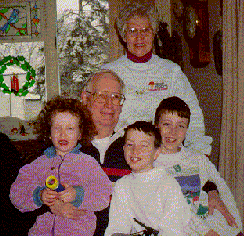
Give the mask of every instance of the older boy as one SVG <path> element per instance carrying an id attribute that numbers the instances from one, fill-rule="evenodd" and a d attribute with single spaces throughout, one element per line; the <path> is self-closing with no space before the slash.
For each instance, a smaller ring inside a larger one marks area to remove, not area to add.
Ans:
<path id="1" fill-rule="evenodd" d="M 132 170 L 131 174 L 123 177 L 117 181 L 113 194 L 109 216 L 109 225 L 105 233 L 106 236 L 115 235 L 119 233 L 128 234 L 138 232 L 142 232 L 147 227 L 150 227 L 151 231 L 160 235 L 182 235 L 183 228 L 187 225 L 190 218 L 190 210 L 181 192 L 180 187 L 177 183 L 174 178 L 168 176 L 163 168 L 153 168 L 153 163 L 156 158 L 161 141 L 160 135 L 155 127 L 150 122 L 140 121 L 128 126 L 125 132 L 125 137 L 124 154 L 126 161 Z M 141 226 L 142 224 L 146 227 Z"/>
<path id="2" fill-rule="evenodd" d="M 200 235 L 211 236 L 225 235 L 231 236 L 240 233 L 242 225 L 240 217 L 233 197 L 225 182 L 220 176 L 215 167 L 208 159 L 205 155 L 203 155 L 196 151 L 190 151 L 185 149 L 183 145 L 190 121 L 190 109 L 184 101 L 177 97 L 170 97 L 162 101 L 156 111 L 155 118 L 155 125 L 159 128 L 162 139 L 161 149 L 161 153 L 153 165 L 161 168 L 163 166 L 170 175 L 176 178 L 182 189 L 182 191 L 191 207 L 192 214 L 192 218 L 189 224 L 185 229 L 185 232 L 192 236 Z M 219 201 L 222 206 L 213 211 L 213 215 L 209 214 L 208 194 L 210 182 L 216 186 L 219 193 Z"/>

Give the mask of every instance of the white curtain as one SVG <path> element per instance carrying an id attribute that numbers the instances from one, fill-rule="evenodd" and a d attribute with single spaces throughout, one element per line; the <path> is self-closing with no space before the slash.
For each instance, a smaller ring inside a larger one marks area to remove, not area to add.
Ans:
<path id="1" fill-rule="evenodd" d="M 241 214 L 243 223 L 244 223 L 244 146 L 244 0 L 223 0 L 223 107 L 221 133 L 221 144 L 219 168 L 220 173 L 225 179 L 235 197 L 240 214 Z"/>

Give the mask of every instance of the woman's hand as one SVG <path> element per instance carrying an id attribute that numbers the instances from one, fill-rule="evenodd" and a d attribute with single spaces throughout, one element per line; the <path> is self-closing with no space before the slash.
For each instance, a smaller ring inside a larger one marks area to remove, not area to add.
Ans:
<path id="1" fill-rule="evenodd" d="M 208 199 L 209 215 L 212 215 L 215 209 L 217 209 L 225 218 L 229 226 L 238 228 L 238 226 L 235 220 L 235 219 L 228 210 L 224 203 L 219 196 L 218 192 L 215 190 L 208 192 Z"/>
<path id="2" fill-rule="evenodd" d="M 77 220 L 81 217 L 85 215 L 87 211 L 82 209 L 79 209 L 74 206 L 70 203 L 65 203 L 59 200 L 56 200 L 54 206 L 53 204 L 50 208 L 52 213 L 56 215 L 60 216 L 64 218 L 68 218 L 70 219 Z"/>
<path id="3" fill-rule="evenodd" d="M 44 204 L 50 207 L 51 206 L 55 204 L 55 202 L 59 197 L 57 192 L 49 189 L 47 188 L 41 191 L 41 199 Z"/>
<path id="4" fill-rule="evenodd" d="M 68 186 L 70 185 L 64 183 L 63 185 L 65 189 L 65 190 L 58 193 L 59 197 L 59 199 L 65 203 L 71 202 L 75 200 L 76 198 L 76 191 L 72 186 Z"/>

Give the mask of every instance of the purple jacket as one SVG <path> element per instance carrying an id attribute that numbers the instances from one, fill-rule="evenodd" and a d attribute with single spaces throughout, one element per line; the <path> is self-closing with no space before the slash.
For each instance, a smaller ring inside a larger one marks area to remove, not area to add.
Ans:
<path id="1" fill-rule="evenodd" d="M 11 186 L 10 195 L 11 200 L 15 207 L 19 209 L 22 212 L 32 211 L 42 206 L 42 203 L 39 192 L 45 188 L 45 181 L 48 176 L 53 175 L 60 179 L 60 183 L 66 183 L 72 186 L 76 189 L 76 199 L 71 203 L 76 207 L 87 210 L 87 214 L 79 219 L 81 220 L 74 220 L 61 217 L 48 212 L 38 217 L 36 222 L 29 232 L 29 235 L 79 235 L 88 236 L 93 235 L 96 225 L 96 219 L 94 211 L 100 211 L 109 206 L 109 200 L 112 193 L 112 185 L 108 177 L 103 171 L 97 161 L 91 156 L 81 153 L 78 146 L 70 153 L 65 155 L 63 159 L 55 154 L 54 147 L 49 148 L 45 151 L 43 156 L 39 157 L 30 164 L 26 165 L 20 169 L 19 174 L 15 181 Z"/>

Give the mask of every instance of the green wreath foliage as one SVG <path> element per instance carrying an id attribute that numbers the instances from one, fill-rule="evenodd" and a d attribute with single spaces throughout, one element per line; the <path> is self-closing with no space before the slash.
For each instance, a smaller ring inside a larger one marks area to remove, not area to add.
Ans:
<path id="1" fill-rule="evenodd" d="M 29 92 L 29 90 L 28 89 L 33 86 L 35 82 L 34 77 L 35 79 L 36 73 L 34 69 L 33 69 L 23 56 L 11 57 L 13 56 L 6 56 L 0 62 L 0 90 L 4 93 L 11 94 L 11 92 L 12 92 L 17 96 L 26 96 Z M 20 67 L 25 71 L 27 72 L 26 77 L 26 81 L 23 85 L 19 90 L 19 91 L 11 91 L 11 90 L 4 81 L 4 77 L 3 75 L 8 66 L 14 66 L 12 65 L 16 65 Z"/>

